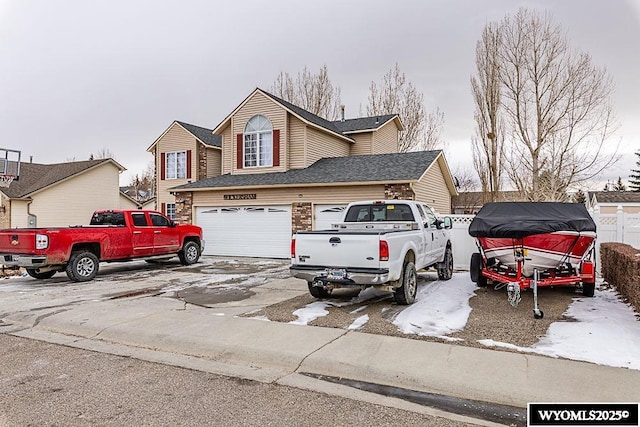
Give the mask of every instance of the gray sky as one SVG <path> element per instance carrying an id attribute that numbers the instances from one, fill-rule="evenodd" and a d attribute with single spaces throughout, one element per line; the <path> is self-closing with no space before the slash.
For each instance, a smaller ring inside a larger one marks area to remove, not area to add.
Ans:
<path id="1" fill-rule="evenodd" d="M 396 63 L 424 95 L 427 112 L 439 107 L 446 115 L 443 136 L 448 145 L 446 152 L 451 168 L 471 167 L 470 139 L 474 132 L 473 109 L 469 80 L 474 71 L 475 46 L 486 23 L 516 12 L 519 7 L 550 11 L 568 35 L 572 47 L 591 53 L 594 63 L 606 67 L 617 86 L 612 100 L 621 126 L 612 146 L 620 142 L 621 161 L 603 179 L 627 178 L 636 160 L 633 154 L 640 146 L 640 0 L 430 0 L 426 1 L 336 0 L 311 1 L 289 0 L 219 2 L 203 0 L 164 1 L 154 0 L 0 0 L 0 147 L 22 150 L 22 160 L 51 164 L 73 158 L 83 160 L 105 148 L 127 169 L 120 182 L 127 183 L 132 175 L 143 170 L 153 157 L 145 150 L 175 119 L 212 129 L 256 87 L 268 90 L 281 70 L 294 75 L 305 66 L 315 73 L 326 63 L 332 82 L 341 88 L 347 118 L 356 117 L 366 106 L 370 81 L 378 81 Z"/>

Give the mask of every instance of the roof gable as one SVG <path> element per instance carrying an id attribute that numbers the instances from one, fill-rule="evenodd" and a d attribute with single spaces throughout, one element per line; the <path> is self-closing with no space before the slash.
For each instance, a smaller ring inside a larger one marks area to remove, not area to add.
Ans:
<path id="1" fill-rule="evenodd" d="M 193 135 L 204 144 L 209 146 L 218 148 L 222 149 L 222 137 L 219 135 L 215 135 L 212 130 L 183 122 L 179 121 L 175 121 L 182 127 Z"/>
<path id="2" fill-rule="evenodd" d="M 69 178 L 104 164 L 112 164 L 122 171 L 126 169 L 112 159 L 99 159 L 93 160 L 52 164 L 21 163 L 20 178 L 18 181 L 13 181 L 9 187 L 5 188 L 0 188 L 0 191 L 10 198 L 22 198 Z"/>

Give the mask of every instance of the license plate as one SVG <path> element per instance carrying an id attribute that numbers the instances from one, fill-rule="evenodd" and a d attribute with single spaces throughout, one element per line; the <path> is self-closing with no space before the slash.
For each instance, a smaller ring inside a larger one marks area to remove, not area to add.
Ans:
<path id="1" fill-rule="evenodd" d="M 326 270 L 327 278 L 330 279 L 344 279 L 346 276 L 346 270 L 344 269 L 328 269 Z"/>

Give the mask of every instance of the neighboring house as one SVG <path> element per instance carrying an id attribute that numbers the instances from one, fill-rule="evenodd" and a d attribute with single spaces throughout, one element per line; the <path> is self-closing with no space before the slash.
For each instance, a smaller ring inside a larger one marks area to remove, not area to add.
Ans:
<path id="1" fill-rule="evenodd" d="M 120 192 L 120 200 L 119 207 L 122 209 L 144 209 L 155 210 L 156 208 L 155 204 L 156 200 L 152 195 L 153 191 L 145 191 L 137 189 L 133 186 L 125 186 L 119 188 Z"/>
<path id="2" fill-rule="evenodd" d="M 488 200 L 489 194 L 481 192 L 463 192 L 452 197 L 452 211 L 456 214 L 476 214 L 480 209 Z M 516 191 L 502 191 L 498 193 L 498 198 L 497 202 L 503 202 L 524 201 L 525 199 L 521 197 L 520 193 Z"/>
<path id="3" fill-rule="evenodd" d="M 443 151 L 398 153 L 398 133 L 403 127 L 397 114 L 335 121 L 328 121 L 260 89 L 256 89 L 217 126 L 210 130 L 176 121 L 147 149 L 156 156 L 157 201 L 164 212 L 181 222 L 192 222 L 203 227 L 206 244 L 204 254 L 217 255 L 271 257 L 289 257 L 291 235 L 294 231 L 326 228 L 340 219 L 346 204 L 354 200 L 415 199 L 425 201 L 441 214 L 451 213 L 451 196 L 457 193 Z"/>
<path id="4" fill-rule="evenodd" d="M 14 180 L 8 188 L 0 187 L 0 228 L 64 226 L 88 224 L 94 210 L 120 207 L 119 174 L 126 169 L 112 159 L 95 160 L 51 164 L 21 163 L 19 180 Z"/>
<path id="5" fill-rule="evenodd" d="M 588 208 L 593 209 L 599 207 L 601 214 L 616 214 L 618 206 L 622 207 L 624 213 L 640 213 L 640 192 L 624 191 L 590 191 L 588 194 Z"/>

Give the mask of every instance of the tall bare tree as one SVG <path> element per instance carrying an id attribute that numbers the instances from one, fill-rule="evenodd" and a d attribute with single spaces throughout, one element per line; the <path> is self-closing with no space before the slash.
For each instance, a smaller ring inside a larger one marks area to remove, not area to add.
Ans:
<path id="1" fill-rule="evenodd" d="M 404 152 L 416 150 L 431 150 L 441 144 L 441 134 L 444 121 L 444 114 L 438 109 L 427 115 L 424 108 L 424 97 L 411 82 L 407 81 L 406 75 L 400 69 L 397 62 L 394 67 L 385 74 L 380 84 L 372 81 L 366 111 L 368 115 L 398 114 L 403 124 L 404 128 L 399 137 L 399 151 Z"/>
<path id="2" fill-rule="evenodd" d="M 153 197 L 154 197 L 155 181 L 155 162 L 151 161 L 144 170 L 131 178 L 129 185 L 134 190 L 134 194 L 130 194 L 136 201 L 143 202 Z"/>
<path id="3" fill-rule="evenodd" d="M 476 61 L 477 75 L 471 78 L 472 93 L 475 104 L 476 135 L 472 139 L 473 158 L 474 166 L 479 177 L 485 202 L 493 202 L 498 200 L 497 194 L 501 190 L 504 158 L 504 125 L 500 116 L 501 88 L 499 55 L 501 40 L 501 33 L 497 24 L 491 23 L 484 28 L 481 39 L 476 46 Z"/>
<path id="4" fill-rule="evenodd" d="M 326 64 L 321 67 L 318 74 L 311 73 L 306 67 L 294 78 L 286 72 L 281 72 L 276 79 L 270 90 L 275 95 L 293 104 L 328 120 L 337 120 L 341 111 L 341 91 L 339 87 L 333 85 L 329 77 Z"/>
<path id="5" fill-rule="evenodd" d="M 612 81 L 605 69 L 595 66 L 588 54 L 571 51 L 566 37 L 559 26 L 553 23 L 549 13 L 541 14 L 522 8 L 516 15 L 505 17 L 499 28 L 501 34 L 499 64 L 501 83 L 501 105 L 508 134 L 513 137 L 508 150 L 508 176 L 517 187 L 529 200 L 564 200 L 568 187 L 594 177 L 617 160 L 615 155 L 605 154 L 603 149 L 616 128 L 613 112 L 609 99 L 612 91 Z"/>
<path id="6" fill-rule="evenodd" d="M 107 148 L 103 147 L 94 155 L 92 152 L 90 155 L 90 160 L 97 159 L 103 159 L 114 158 L 113 152 Z"/>

